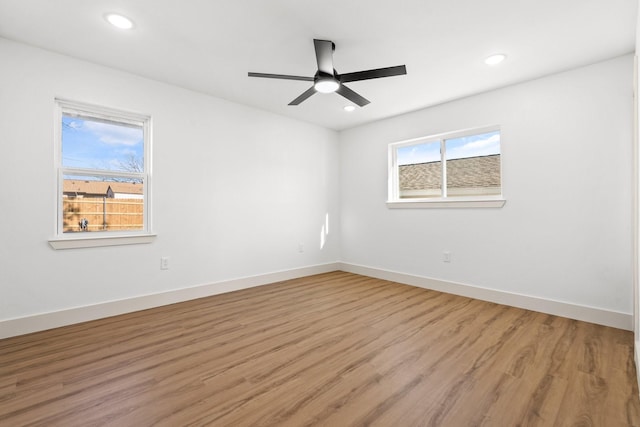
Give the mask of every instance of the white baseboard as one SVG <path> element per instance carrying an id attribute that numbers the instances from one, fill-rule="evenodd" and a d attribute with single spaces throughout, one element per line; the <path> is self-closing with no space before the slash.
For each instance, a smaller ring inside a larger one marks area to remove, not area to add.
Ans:
<path id="1" fill-rule="evenodd" d="M 557 301 L 481 287 L 429 278 L 354 264 L 341 262 L 338 266 L 340 270 L 353 273 L 443 292 L 506 305 L 583 321 L 626 330 L 633 330 L 633 315 L 586 306 Z"/>
<path id="2" fill-rule="evenodd" d="M 626 330 L 633 330 L 633 319 L 631 314 L 622 313 L 513 293 L 424 277 L 348 263 L 337 262 L 269 273 L 153 294 L 33 315 L 0 321 L 0 339 L 113 316 L 219 294 L 307 276 L 339 270 L 458 295 L 594 323 Z M 635 358 L 637 367 L 640 359 L 636 351 Z"/>
<path id="3" fill-rule="evenodd" d="M 275 272 L 186 288 L 114 301 L 56 311 L 0 321 L 0 339 L 69 325 L 161 306 L 234 291 L 297 278 L 339 270 L 339 262 L 319 265 Z"/>

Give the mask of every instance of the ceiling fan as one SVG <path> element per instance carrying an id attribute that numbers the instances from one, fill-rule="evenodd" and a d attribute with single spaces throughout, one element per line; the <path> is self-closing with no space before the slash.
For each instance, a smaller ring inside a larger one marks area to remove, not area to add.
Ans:
<path id="1" fill-rule="evenodd" d="M 289 103 L 288 105 L 298 105 L 305 100 L 317 92 L 326 93 L 336 92 L 357 105 L 363 107 L 371 102 L 343 84 L 345 83 L 407 74 L 405 65 L 396 66 L 342 74 L 338 74 L 333 65 L 333 52 L 335 49 L 335 44 L 331 41 L 314 39 L 314 43 L 318 69 L 314 77 L 248 72 L 248 77 L 255 77 L 305 81 L 313 82 L 313 86 Z"/>

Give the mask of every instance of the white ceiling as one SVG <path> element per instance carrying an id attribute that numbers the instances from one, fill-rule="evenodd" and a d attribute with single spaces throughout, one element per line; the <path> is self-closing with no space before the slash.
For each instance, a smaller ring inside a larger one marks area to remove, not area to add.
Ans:
<path id="1" fill-rule="evenodd" d="M 518 82 L 604 60 L 634 51 L 637 0 L 395 0 L 235 0 L 220 1 L 208 0 L 0 0 L 0 36 L 29 44 L 334 129 L 339 130 Z M 286 105 L 310 86 L 309 82 L 248 78 L 247 71 L 313 76 L 316 68 L 313 38 L 332 40 L 336 45 L 333 64 L 339 73 L 406 64 L 408 75 L 350 83 L 349 87 L 370 100 L 371 104 L 347 114 L 342 108 L 350 102 L 336 94 L 317 94 L 296 107 Z M 135 21 L 135 30 L 127 31 L 114 29 L 102 18 L 106 12 L 120 12 Z M 488 67 L 483 63 L 484 57 L 497 52 L 507 53 L 509 59 L 498 66 Z"/>

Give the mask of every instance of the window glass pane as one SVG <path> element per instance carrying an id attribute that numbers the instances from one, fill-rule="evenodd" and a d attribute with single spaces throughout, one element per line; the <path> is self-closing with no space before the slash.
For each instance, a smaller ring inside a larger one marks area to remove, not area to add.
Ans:
<path id="1" fill-rule="evenodd" d="M 485 133 L 445 140 L 447 188 L 447 197 L 464 196 L 501 195 L 500 160 L 500 135 L 499 131 Z"/>
<path id="2" fill-rule="evenodd" d="M 397 148 L 396 152 L 398 165 L 399 193 L 399 198 L 418 198 L 441 197 L 442 175 L 440 148 L 440 141 L 416 144 Z"/>
<path id="3" fill-rule="evenodd" d="M 70 113 L 64 113 L 62 119 L 62 167 L 133 172 L 144 172 L 144 135 L 143 126 L 112 121 Z"/>
<path id="4" fill-rule="evenodd" d="M 144 230 L 144 185 L 141 178 L 116 178 L 97 175 L 88 176 L 70 175 L 63 175 L 63 195 L 62 200 L 63 216 L 62 220 L 64 233 L 70 233 L 104 231 Z"/>

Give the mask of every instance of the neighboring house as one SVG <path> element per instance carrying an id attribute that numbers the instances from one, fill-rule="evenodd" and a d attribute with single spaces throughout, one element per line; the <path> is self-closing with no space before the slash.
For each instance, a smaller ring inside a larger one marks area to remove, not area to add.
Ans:
<path id="1" fill-rule="evenodd" d="M 492 155 L 451 160 L 447 160 L 447 192 L 449 196 L 501 195 L 500 154 Z M 440 161 L 433 162 L 403 165 L 399 166 L 400 198 L 440 197 L 441 193 L 442 172 Z"/>
<path id="2" fill-rule="evenodd" d="M 116 199 L 143 199 L 143 183 L 110 182 L 108 190 L 109 194 L 113 194 L 110 196 Z"/>
<path id="3" fill-rule="evenodd" d="M 120 199 L 143 199 L 143 184 L 139 183 L 113 182 L 80 180 L 64 180 L 63 191 L 63 195 L 67 197 L 102 198 L 102 197 Z"/>

